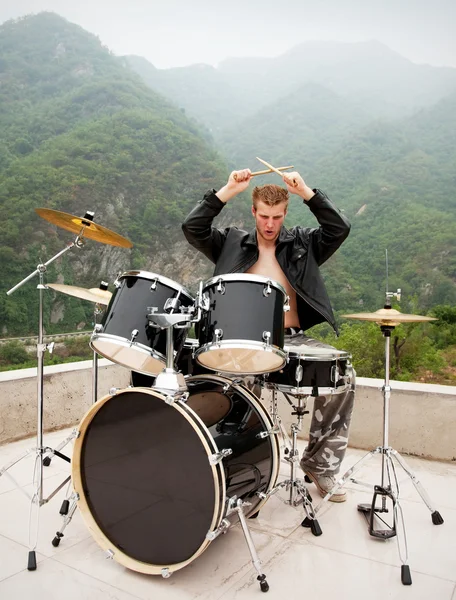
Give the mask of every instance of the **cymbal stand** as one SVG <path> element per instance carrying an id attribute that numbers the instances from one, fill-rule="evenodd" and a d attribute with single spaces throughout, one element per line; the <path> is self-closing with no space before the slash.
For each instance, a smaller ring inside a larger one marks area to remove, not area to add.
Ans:
<path id="1" fill-rule="evenodd" d="M 399 495 L 399 488 L 394 459 L 410 478 L 422 500 L 431 512 L 431 517 L 433 525 L 440 525 L 444 522 L 439 512 L 435 509 L 431 500 L 421 483 L 398 452 L 389 445 L 389 416 L 391 389 L 389 376 L 390 370 L 390 344 L 391 332 L 396 328 L 392 325 L 379 325 L 385 340 L 385 377 L 384 384 L 381 389 L 383 394 L 383 444 L 370 451 L 344 474 L 316 508 L 314 512 L 318 513 L 323 505 L 348 481 L 361 485 L 368 485 L 352 477 L 373 455 L 380 454 L 382 458 L 381 475 L 381 485 L 374 485 L 374 491 L 372 504 L 358 504 L 358 510 L 364 514 L 368 523 L 368 530 L 370 535 L 384 540 L 396 536 L 399 556 L 402 563 L 401 570 L 401 580 L 404 585 L 411 585 L 412 581 L 408 561 L 408 555 L 405 525 Z M 392 506 L 392 524 L 387 523 L 380 515 L 387 514 L 390 510 L 387 506 L 388 500 Z M 378 522 L 387 527 L 381 529 L 375 528 Z M 382 500 L 379 505 L 377 500 Z"/>
<path id="2" fill-rule="evenodd" d="M 300 525 L 310 528 L 313 535 L 318 536 L 322 535 L 322 530 L 316 518 L 316 513 L 313 507 L 312 500 L 304 481 L 296 476 L 297 463 L 299 462 L 299 453 L 297 445 L 298 432 L 302 430 L 302 423 L 304 415 L 307 414 L 306 407 L 307 395 L 299 393 L 299 388 L 297 388 L 297 393 L 293 395 L 297 402 L 295 405 L 290 400 L 287 393 L 283 394 L 295 411 L 291 414 L 297 417 L 296 422 L 291 424 L 291 447 L 285 446 L 284 452 L 285 456 L 285 461 L 289 463 L 290 467 L 290 478 L 280 482 L 273 487 L 268 493 L 261 493 L 258 495 L 262 498 L 269 497 L 284 488 L 289 494 L 288 500 L 284 500 L 285 503 L 295 507 L 302 503 L 306 516 Z M 281 429 L 284 440 L 290 444 L 290 439 L 284 428 L 278 413 L 277 404 L 277 389 L 272 387 L 271 413 L 275 432 Z"/>
<path id="3" fill-rule="evenodd" d="M 23 455 L 15 459 L 0 470 L 0 476 L 7 474 L 18 488 L 21 489 L 17 482 L 7 471 L 21 460 L 33 452 L 36 454 L 34 476 L 35 489 L 31 497 L 30 520 L 29 533 L 31 528 L 33 506 L 38 509 L 54 497 L 68 482 L 71 477 L 67 477 L 46 499 L 43 493 L 43 468 L 47 453 L 53 454 L 70 463 L 69 458 L 59 452 L 59 450 L 43 446 L 43 425 L 44 403 L 43 383 L 44 377 L 44 354 L 46 350 L 53 352 L 54 343 L 47 344 L 43 343 L 43 292 L 46 288 L 44 281 L 44 276 L 47 266 L 73 248 L 81 249 L 84 244 L 83 236 L 85 227 L 82 227 L 80 232 L 76 237 L 74 241 L 69 243 L 66 247 L 46 262 L 38 265 L 36 269 L 14 287 L 7 291 L 7 295 L 11 295 L 36 275 L 40 276 L 37 287 L 39 294 L 39 320 L 37 350 L 37 432 L 36 447 L 28 449 Z M 37 566 L 35 549 L 37 544 L 39 521 L 39 509 L 36 513 L 36 521 L 35 536 L 33 544 L 29 541 L 28 570 L 36 570 Z"/>

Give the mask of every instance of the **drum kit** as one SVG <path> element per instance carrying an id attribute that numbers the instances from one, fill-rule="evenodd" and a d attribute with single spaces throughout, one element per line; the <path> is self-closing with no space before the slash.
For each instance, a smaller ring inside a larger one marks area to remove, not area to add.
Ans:
<path id="1" fill-rule="evenodd" d="M 51 543 L 57 547 L 77 507 L 97 542 L 108 556 L 128 568 L 144 573 L 168 576 L 195 561 L 216 538 L 238 523 L 242 528 L 262 592 L 269 589 L 246 519 L 255 518 L 269 497 L 280 490 L 288 491 L 287 505 L 303 507 L 305 517 L 302 523 L 316 536 L 322 535 L 317 513 L 303 479 L 297 477 L 298 450 L 297 440 L 309 397 L 346 392 L 352 382 L 353 371 L 349 353 L 321 348 L 284 347 L 284 314 L 289 308 L 287 294 L 280 284 L 266 277 L 244 274 L 219 275 L 199 284 L 197 295 L 163 275 L 140 270 L 127 271 L 116 278 L 112 295 L 103 281 L 99 288 L 85 288 L 60 284 L 43 284 L 47 265 L 73 247 L 82 247 L 87 239 L 126 248 L 133 246 L 129 240 L 95 223 L 91 211 L 80 217 L 47 209 L 36 210 L 47 221 L 76 234 L 75 240 L 9 291 L 9 295 L 35 275 L 39 274 L 39 328 L 37 350 L 38 409 L 35 489 L 32 501 L 38 508 L 50 500 L 71 478 L 74 491 L 62 504 L 63 525 Z M 56 449 L 43 446 L 43 355 L 48 347 L 43 341 L 43 291 L 47 288 L 94 303 L 94 329 L 89 343 L 93 351 L 93 403 L 78 426 Z M 97 396 L 98 354 L 131 370 L 131 387 L 110 390 L 102 399 Z M 43 495 L 43 469 L 54 455 L 71 463 L 72 474 L 46 499 Z M 349 316 L 379 322 L 386 340 L 397 323 L 426 319 L 385 308 L 377 312 Z M 391 495 L 387 478 L 395 451 L 389 448 L 386 431 L 383 446 L 373 451 L 383 454 L 382 483 L 376 494 Z M 281 392 L 297 416 L 289 438 L 279 414 L 277 394 Z M 257 388 L 272 391 L 269 411 L 248 382 L 253 377 Z M 278 481 L 281 459 L 290 464 L 290 477 L 283 481 Z M 36 540 L 29 554 L 28 570 L 36 569 Z M 59 451 L 74 439 L 74 448 L 71 460 Z M 384 392 L 385 404 L 389 401 L 389 379 L 385 380 Z M 24 457 L 19 457 L 0 471 L 1 475 Z M 352 469 L 338 482 L 337 489 L 352 475 Z M 195 327 L 196 338 L 188 338 L 189 328 Z M 96 317 L 104 312 L 99 324 Z M 395 515 L 399 505 L 395 498 Z"/>

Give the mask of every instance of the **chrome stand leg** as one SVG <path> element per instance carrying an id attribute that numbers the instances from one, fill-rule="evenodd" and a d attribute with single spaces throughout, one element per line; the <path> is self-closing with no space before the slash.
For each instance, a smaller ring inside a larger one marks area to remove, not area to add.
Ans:
<path id="1" fill-rule="evenodd" d="M 269 586 L 266 580 L 266 576 L 262 572 L 262 566 L 247 524 L 243 509 L 244 504 L 242 500 L 238 499 L 232 510 L 237 512 L 240 522 L 251 556 L 253 565 L 258 573 L 257 579 L 260 584 L 260 588 L 262 592 L 266 592 L 269 590 Z"/>
<path id="2" fill-rule="evenodd" d="M 64 536 L 64 531 L 71 521 L 75 512 L 77 507 L 78 495 L 74 492 L 69 499 L 64 501 L 60 510 L 60 513 L 63 517 L 63 523 L 61 528 L 56 533 L 56 535 L 52 541 L 52 545 L 55 547 L 59 546 L 61 538 L 65 537 Z"/>

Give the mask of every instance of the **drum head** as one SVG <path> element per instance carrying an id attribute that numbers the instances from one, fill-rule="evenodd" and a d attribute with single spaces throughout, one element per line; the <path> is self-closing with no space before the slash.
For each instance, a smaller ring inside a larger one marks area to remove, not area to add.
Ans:
<path id="1" fill-rule="evenodd" d="M 166 364 L 166 358 L 160 354 L 140 344 L 133 343 L 131 344 L 124 339 L 108 335 L 94 333 L 91 340 L 90 345 L 98 354 L 116 363 L 124 366 L 132 370 L 146 374 L 158 374 L 163 370 Z"/>
<path id="2" fill-rule="evenodd" d="M 180 404 L 167 405 L 163 396 L 153 390 L 134 388 L 102 399 L 91 408 L 80 425 L 80 437 L 76 440 L 73 461 L 73 480 L 75 489 L 80 495 L 79 507 L 95 537 L 103 548 L 112 550 L 114 558 L 129 568 L 148 573 L 160 573 L 163 566 L 175 569 L 185 565 L 207 545 L 206 534 L 215 527 L 220 514 L 219 506 L 220 484 L 217 468 L 209 464 L 209 457 L 214 451 L 202 430 Z M 218 413 L 225 408 L 216 406 Z"/>
<path id="3" fill-rule="evenodd" d="M 217 344 L 204 346 L 196 354 L 197 361 L 202 365 L 212 370 L 224 373 L 237 374 L 259 374 L 276 371 L 282 367 L 285 363 L 284 352 L 279 348 L 266 352 L 263 345 L 258 344 L 258 348 L 249 345 L 248 342 L 240 341 L 236 347 L 232 347 L 231 344 Z"/>

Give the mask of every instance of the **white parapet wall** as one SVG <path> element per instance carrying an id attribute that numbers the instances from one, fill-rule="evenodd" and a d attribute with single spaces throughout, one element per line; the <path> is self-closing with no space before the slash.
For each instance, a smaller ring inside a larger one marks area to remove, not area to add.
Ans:
<path id="1" fill-rule="evenodd" d="M 441 460 L 456 461 L 456 387 L 449 386 L 391 381 L 390 419 L 389 442 L 392 447 L 403 453 Z M 50 431 L 78 424 L 92 403 L 92 360 L 48 367 L 44 368 L 44 431 Z M 37 385 L 36 368 L 0 373 L 0 444 L 34 435 L 37 427 Z M 358 378 L 355 405 L 350 431 L 349 446 L 367 449 L 373 449 L 382 443 L 383 411 L 382 380 Z M 98 388 L 99 399 L 109 393 L 110 388 L 126 388 L 130 383 L 130 371 L 103 358 L 99 363 Z M 279 393 L 279 412 L 288 430 L 292 420 L 291 407 Z M 310 415 L 306 415 L 300 436 L 306 438 L 309 430 Z M 262 396 L 265 407 L 269 408 L 269 392 L 265 391 Z M 308 409 L 312 412 L 312 398 L 307 403 Z"/>

